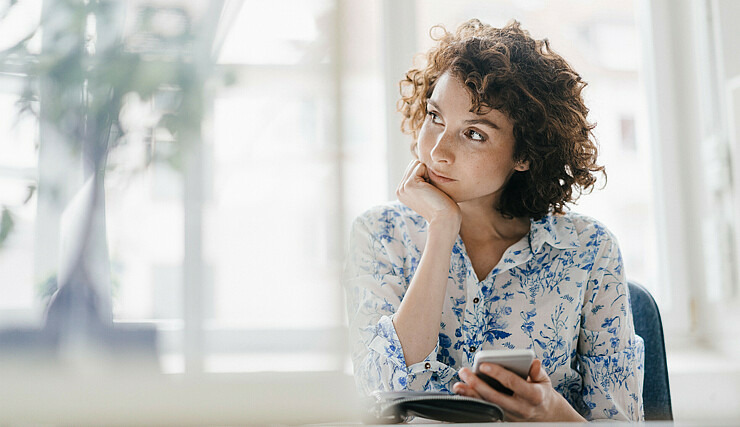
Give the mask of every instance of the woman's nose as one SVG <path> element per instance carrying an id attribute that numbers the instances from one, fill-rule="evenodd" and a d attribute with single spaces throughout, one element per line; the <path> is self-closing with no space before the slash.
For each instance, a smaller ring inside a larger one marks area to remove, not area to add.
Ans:
<path id="1" fill-rule="evenodd" d="M 431 157 L 434 162 L 441 163 L 452 163 L 454 160 L 454 155 L 452 147 L 453 141 L 451 136 L 446 130 L 439 135 L 435 144 L 430 153 Z"/>

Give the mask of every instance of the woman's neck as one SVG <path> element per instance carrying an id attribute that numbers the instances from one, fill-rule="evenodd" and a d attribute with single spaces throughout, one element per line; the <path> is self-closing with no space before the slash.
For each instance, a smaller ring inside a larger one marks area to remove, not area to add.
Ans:
<path id="1" fill-rule="evenodd" d="M 496 205 L 460 203 L 459 205 L 462 213 L 462 220 L 460 230 L 460 234 L 464 241 L 484 242 L 489 241 L 517 241 L 529 232 L 530 222 L 528 218 L 506 218 L 497 210 L 492 207 Z"/>

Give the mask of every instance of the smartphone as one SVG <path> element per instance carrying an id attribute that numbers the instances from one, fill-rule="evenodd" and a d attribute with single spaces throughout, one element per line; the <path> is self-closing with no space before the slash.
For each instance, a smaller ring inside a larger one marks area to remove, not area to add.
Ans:
<path id="1" fill-rule="evenodd" d="M 504 386 L 496 380 L 480 372 L 480 365 L 483 363 L 495 363 L 515 373 L 524 379 L 528 377 L 529 370 L 534 359 L 535 355 L 534 350 L 528 349 L 526 350 L 483 350 L 476 353 L 474 358 L 473 371 L 484 381 L 493 388 L 508 395 L 513 395 L 512 391 Z"/>

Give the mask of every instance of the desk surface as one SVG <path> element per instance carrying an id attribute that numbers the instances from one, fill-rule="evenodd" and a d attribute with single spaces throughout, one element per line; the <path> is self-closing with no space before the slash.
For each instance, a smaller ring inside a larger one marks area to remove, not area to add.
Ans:
<path id="1" fill-rule="evenodd" d="M 170 375 L 122 371 L 115 374 L 88 371 L 84 372 L 63 372 L 40 369 L 4 369 L 0 366 L 0 424 L 104 425 L 108 424 L 127 425 L 220 425 L 273 424 L 351 426 L 364 425 L 357 421 L 361 413 L 352 377 L 338 372 L 285 372 L 242 374 L 205 374 L 197 376 Z M 735 420 L 705 422 L 647 422 L 651 426 L 679 426 L 732 425 L 737 424 Z M 577 426 L 583 423 L 517 423 L 518 426 Z M 431 420 L 416 419 L 411 424 L 435 424 Z"/>
<path id="2" fill-rule="evenodd" d="M 180 375 L 146 374 L 123 372 L 115 374 L 18 370 L 0 372 L 0 425 L 29 424 L 74 425 L 150 425 L 154 424 L 177 425 L 309 424 L 356 419 L 358 413 L 354 384 L 350 377 L 339 372 L 231 374 L 204 374 L 193 378 Z"/>

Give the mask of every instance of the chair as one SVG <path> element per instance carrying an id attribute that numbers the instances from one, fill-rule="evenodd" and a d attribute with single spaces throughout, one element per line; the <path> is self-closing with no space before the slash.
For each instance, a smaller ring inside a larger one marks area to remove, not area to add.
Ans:
<path id="1" fill-rule="evenodd" d="M 673 420 L 663 329 L 658 307 L 650 293 L 640 284 L 633 282 L 628 282 L 631 306 L 636 334 L 643 338 L 645 345 L 644 376 L 643 399 L 645 420 Z"/>

